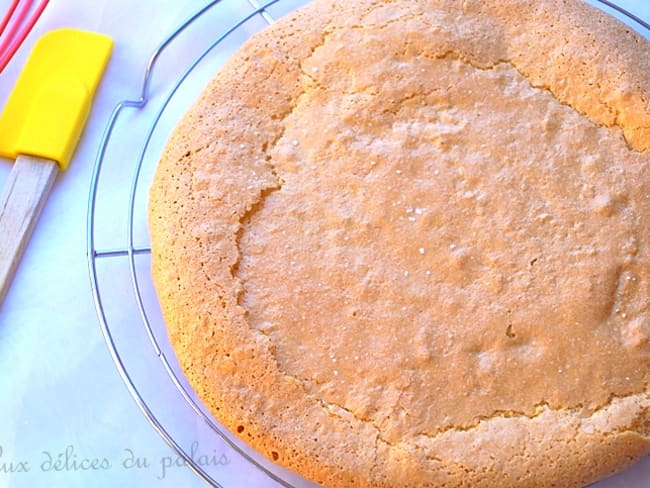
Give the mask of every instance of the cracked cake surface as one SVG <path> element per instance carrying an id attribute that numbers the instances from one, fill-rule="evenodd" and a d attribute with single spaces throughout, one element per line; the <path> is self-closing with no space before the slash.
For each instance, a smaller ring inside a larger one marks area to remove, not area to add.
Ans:
<path id="1" fill-rule="evenodd" d="M 325 486 L 504 486 L 581 486 L 623 468 L 650 451 L 649 341 L 650 327 L 650 50 L 646 41 L 625 26 L 577 0 L 379 1 L 336 2 L 317 0 L 254 36 L 219 72 L 174 130 L 159 164 L 149 197 L 153 274 L 170 339 L 190 383 L 216 418 L 269 458 Z"/>

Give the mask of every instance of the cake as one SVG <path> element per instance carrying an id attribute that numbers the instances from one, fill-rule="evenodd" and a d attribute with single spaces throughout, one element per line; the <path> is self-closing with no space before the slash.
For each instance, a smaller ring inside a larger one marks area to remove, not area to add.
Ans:
<path id="1" fill-rule="evenodd" d="M 202 402 L 223 425 L 270 459 L 326 487 L 578 487 L 619 471 L 650 452 L 650 49 L 647 42 L 626 26 L 578 0 L 414 0 L 337 2 L 316 0 L 254 36 L 222 67 L 171 134 L 153 180 L 149 205 L 153 275 L 169 336 L 183 370 Z"/>

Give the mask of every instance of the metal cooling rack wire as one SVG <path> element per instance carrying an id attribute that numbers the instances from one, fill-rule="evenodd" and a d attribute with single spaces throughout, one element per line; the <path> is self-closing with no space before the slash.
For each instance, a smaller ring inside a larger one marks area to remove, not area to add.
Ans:
<path id="1" fill-rule="evenodd" d="M 600 3 L 618 12 L 632 20 L 636 22 L 650 32 L 650 23 L 642 19 L 636 15 L 630 12 L 619 5 L 609 0 L 596 0 Z"/>
<path id="2" fill-rule="evenodd" d="M 183 386 L 160 347 L 154 333 L 142 299 L 141 288 L 135 267 L 135 255 L 150 254 L 150 247 L 134 247 L 133 219 L 135 208 L 135 197 L 140 177 L 143 160 L 155 128 L 170 100 L 193 69 L 220 43 L 256 15 L 261 15 L 268 24 L 273 23 L 273 19 L 266 9 L 280 0 L 269 0 L 261 6 L 256 0 L 248 0 L 254 10 L 228 29 L 205 49 L 190 65 L 177 81 L 154 118 L 138 157 L 132 182 L 129 198 L 127 247 L 123 249 L 95 250 L 95 226 L 94 217 L 98 185 L 108 145 L 117 120 L 121 112 L 127 108 L 142 109 L 150 99 L 150 85 L 157 59 L 174 39 L 197 19 L 222 0 L 213 0 L 193 14 L 165 39 L 161 43 L 152 54 L 145 71 L 140 97 L 135 100 L 126 100 L 119 102 L 112 112 L 102 137 L 91 179 L 91 186 L 88 204 L 87 235 L 87 253 L 92 293 L 102 332 L 109 347 L 110 353 L 127 388 L 141 410 L 163 438 L 183 459 L 194 472 L 215 487 L 222 488 L 220 484 L 201 468 L 192 459 L 161 424 L 137 389 L 118 351 L 110 329 L 99 289 L 96 263 L 97 259 L 128 256 L 131 281 L 140 315 L 151 343 L 166 372 L 184 399 L 200 418 L 230 446 L 273 480 L 288 488 L 292 486 L 270 471 L 250 456 L 231 440 L 213 420 L 204 413 Z"/>

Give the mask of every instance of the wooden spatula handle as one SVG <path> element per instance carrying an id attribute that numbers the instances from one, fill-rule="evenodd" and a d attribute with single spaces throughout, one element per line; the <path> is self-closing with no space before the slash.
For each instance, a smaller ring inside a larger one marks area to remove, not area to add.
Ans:
<path id="1" fill-rule="evenodd" d="M 46 201 L 58 171 L 58 166 L 56 162 L 50 160 L 20 155 L 16 160 L 0 197 L 0 304 L 2 303 L 35 224 Z"/>

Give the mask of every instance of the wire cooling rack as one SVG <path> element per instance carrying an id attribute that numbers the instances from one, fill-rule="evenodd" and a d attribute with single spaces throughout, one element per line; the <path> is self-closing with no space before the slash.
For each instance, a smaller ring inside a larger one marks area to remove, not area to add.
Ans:
<path id="1" fill-rule="evenodd" d="M 100 325 L 111 355 L 126 386 L 139 407 L 154 427 L 185 463 L 213 487 L 255 486 L 311 487 L 315 485 L 267 461 L 225 430 L 204 408 L 185 379 L 169 344 L 150 276 L 150 251 L 146 220 L 147 193 L 159 156 L 171 129 L 219 67 L 245 40 L 283 15 L 304 4 L 308 0 L 211 0 L 190 16 L 162 41 L 152 55 L 145 70 L 140 94 L 137 98 L 120 102 L 114 109 L 105 128 L 92 175 L 88 206 L 87 235 L 87 254 L 92 291 Z M 650 39 L 650 24 L 610 0 L 589 0 L 594 4 L 617 16 Z"/>

